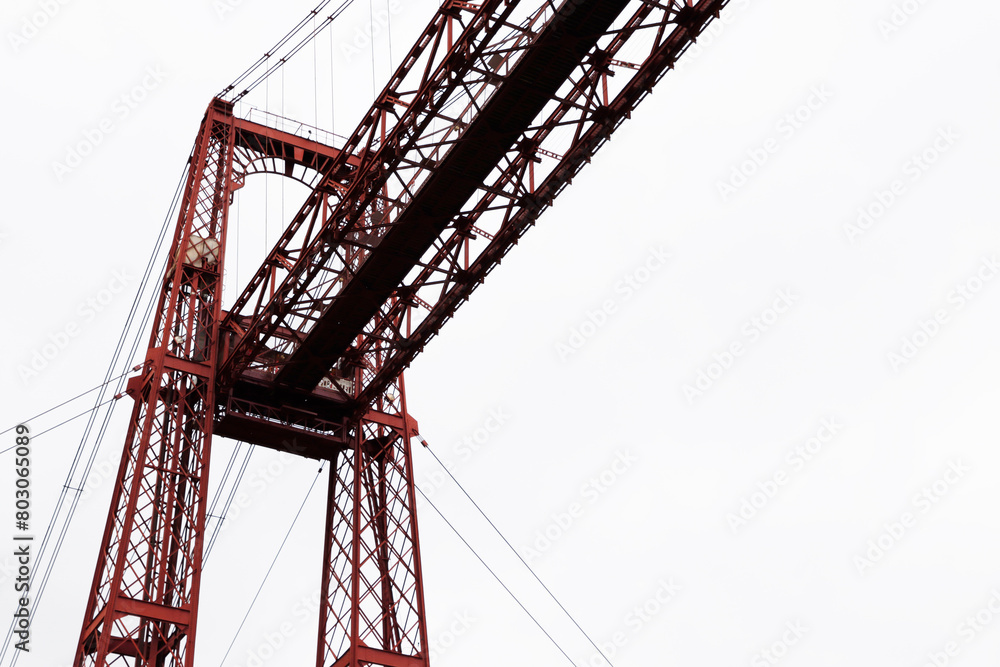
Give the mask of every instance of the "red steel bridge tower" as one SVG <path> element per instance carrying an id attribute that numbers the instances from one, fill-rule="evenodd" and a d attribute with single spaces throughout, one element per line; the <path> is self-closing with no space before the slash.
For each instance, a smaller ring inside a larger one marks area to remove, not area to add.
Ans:
<path id="1" fill-rule="evenodd" d="M 134 406 L 73 666 L 193 667 L 212 437 L 220 436 L 330 462 L 316 667 L 425 667 L 429 664 L 411 451 L 417 424 L 407 411 L 402 372 L 692 43 L 727 0 L 445 0 L 351 136 L 339 147 L 235 115 L 235 104 L 266 76 L 244 77 L 211 101 L 195 141 L 143 370 L 127 385 Z M 309 185 L 310 193 L 234 304 L 224 311 L 221 300 L 229 208 L 248 174 L 279 173 Z"/>

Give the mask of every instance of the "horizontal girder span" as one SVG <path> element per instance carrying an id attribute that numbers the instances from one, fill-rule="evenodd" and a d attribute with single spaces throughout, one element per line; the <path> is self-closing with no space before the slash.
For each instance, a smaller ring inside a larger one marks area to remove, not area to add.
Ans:
<path id="1" fill-rule="evenodd" d="M 276 280 L 267 260 L 233 308 L 227 324 L 237 317 L 249 317 L 250 323 L 223 363 L 221 374 L 223 382 L 233 381 L 246 367 L 255 366 L 274 372 L 277 368 L 267 357 L 286 359 L 298 344 L 294 338 L 273 340 L 275 330 L 307 331 L 364 260 L 387 222 L 377 199 L 391 165 L 403 163 L 402 142 L 412 148 L 428 129 L 437 116 L 420 112 L 432 106 L 435 97 L 447 97 L 441 89 L 454 90 L 463 85 L 470 66 L 466 58 L 480 51 L 504 26 L 516 3 L 486 0 L 469 21 L 467 5 L 458 6 L 449 0 L 426 28 L 364 120 L 345 144 L 345 149 L 363 161 L 347 189 L 326 180 L 318 186 L 303 209 L 311 215 L 297 215 L 291 227 L 299 225 L 310 216 L 310 229 L 319 230 L 308 238 L 293 267 Z M 293 231 L 287 230 L 272 256 L 277 252 Z M 271 297 L 266 299 L 264 285 L 269 281 Z M 335 192 L 340 196 L 332 203 L 328 194 Z M 459 37 L 452 43 L 456 26 Z M 279 354 L 268 354 L 269 347 Z M 417 156 L 422 163 L 427 156 Z"/>
<path id="2" fill-rule="evenodd" d="M 345 352 L 353 340 L 397 287 L 533 120 L 538 115 L 603 32 L 615 19 L 629 0 L 595 1 L 578 5 L 575 12 L 562 21 L 552 21 L 486 104 L 378 243 L 376 251 L 371 254 L 279 371 L 277 378 L 279 384 L 301 387 L 314 386 L 326 373 L 331 364 Z"/>
<path id="3" fill-rule="evenodd" d="M 330 174 L 335 165 L 341 165 L 341 150 L 316 141 L 248 120 L 236 117 L 233 121 L 234 129 L 233 140 L 237 153 L 237 160 L 244 160 L 242 165 L 244 173 L 254 173 L 267 170 L 253 165 L 263 160 L 282 161 L 282 174 L 292 177 L 294 165 L 299 165 L 305 169 L 320 175 Z M 348 180 L 351 166 L 348 162 L 346 172 L 341 174 L 342 179 Z M 354 160 L 354 167 L 358 163 Z"/>
<path id="4" fill-rule="evenodd" d="M 427 66 L 419 85 L 405 90 L 398 72 L 345 147 L 361 160 L 349 185 L 322 183 L 311 196 L 311 246 L 303 247 L 279 284 L 272 282 L 273 298 L 243 299 L 229 318 L 240 322 L 238 339 L 223 366 L 224 382 L 233 382 L 244 369 L 255 368 L 271 375 L 275 392 L 307 390 L 352 367 L 359 369 L 352 394 L 343 395 L 355 412 L 364 408 L 402 371 L 553 200 L 726 4 L 726 0 L 657 3 L 632 0 L 563 3 L 574 10 L 557 19 L 544 5 L 516 24 L 510 17 L 516 3 L 484 2 L 454 44 Z M 443 39 L 445 20 L 439 14 L 400 69 L 419 69 L 421 49 L 430 50 Z"/>
<path id="5" fill-rule="evenodd" d="M 728 0 L 703 0 L 685 11 L 665 14 L 658 20 L 663 24 L 674 24 L 674 31 L 664 31 L 660 41 L 613 100 L 605 100 L 603 106 L 594 106 L 577 119 L 574 139 L 564 154 L 551 156 L 556 164 L 542 180 L 537 172 L 538 184 L 528 184 L 524 168 L 514 158 L 492 187 L 483 188 L 492 194 L 501 191 L 506 184 L 506 192 L 494 197 L 485 196 L 459 216 L 467 228 L 477 230 L 476 224 L 486 215 L 502 210 L 502 221 L 492 234 L 482 234 L 482 249 L 474 259 L 467 258 L 462 265 L 462 279 L 452 281 L 439 290 L 437 299 L 430 303 L 422 299 L 417 303 L 427 311 L 403 342 L 393 341 L 386 345 L 387 330 L 375 326 L 366 327 L 369 336 L 359 344 L 362 354 L 376 349 L 382 350 L 381 364 L 368 375 L 358 392 L 357 401 L 362 404 L 368 402 L 409 365 L 415 357 L 518 241 L 539 216 L 625 120 L 701 32 L 710 19 L 717 16 Z M 460 225 L 454 225 L 452 235 L 439 243 L 441 250 L 428 267 L 402 288 L 409 293 L 417 294 L 432 283 L 441 266 L 449 266 L 448 250 L 469 245 L 469 233 L 463 233 Z M 584 87 L 577 87 L 543 124 L 531 131 L 530 145 L 541 145 L 545 132 L 565 122 L 566 112 L 576 100 L 588 96 Z M 387 322 L 398 316 L 400 308 L 415 308 L 414 303 L 396 302 L 383 309 L 378 321 Z M 604 55 L 604 67 L 627 42 L 628 30 L 622 30 Z M 580 81 L 596 81 L 607 75 L 599 61 L 593 61 Z M 648 7 L 642 7 L 628 24 L 636 26 L 650 25 Z M 537 149 L 533 155 L 520 156 L 521 161 L 539 162 Z M 452 260 L 450 274 L 457 273 Z M 510 195 L 526 191 L 522 197 Z"/>
<path id="6" fill-rule="evenodd" d="M 324 229 L 266 305 L 257 309 L 253 323 L 222 367 L 224 377 L 232 377 L 261 353 L 268 338 L 278 326 L 300 331 L 278 370 L 278 384 L 306 387 L 316 384 L 396 289 L 467 200 L 532 121 L 552 99 L 572 71 L 627 4 L 628 0 L 572 0 L 540 25 L 535 22 L 536 12 L 516 26 L 508 20 L 519 2 L 483 2 L 461 34 L 407 103 L 387 89 L 374 108 L 384 130 L 389 108 L 394 116 L 394 128 L 375 145 L 370 138 L 363 150 L 363 166 Z M 447 31 L 444 15 L 457 12 L 454 3 L 445 3 L 435 29 L 428 30 L 422 43 L 440 45 Z M 392 177 L 399 181 L 390 220 L 382 197 Z M 341 259 L 342 268 L 335 288 L 323 267 L 332 256 Z M 358 143 L 365 134 L 374 139 L 376 126 L 368 117 L 351 140 Z M 360 219 L 369 222 L 368 244 L 350 236 Z M 411 56 L 400 69 L 412 67 L 418 59 Z M 327 289 L 309 291 L 318 282 Z M 441 120 L 452 126 L 442 131 Z M 362 250 L 352 254 L 351 243 Z M 452 116 L 443 113 L 453 105 Z"/>

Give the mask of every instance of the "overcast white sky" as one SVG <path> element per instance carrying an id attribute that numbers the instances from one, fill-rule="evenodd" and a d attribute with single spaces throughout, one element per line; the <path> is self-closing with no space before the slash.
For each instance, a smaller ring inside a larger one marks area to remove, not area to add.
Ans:
<path id="1" fill-rule="evenodd" d="M 1000 453 L 998 449 L 1000 258 L 996 178 L 1000 174 L 999 5 L 993 2 L 732 0 L 721 21 L 663 82 L 406 374 L 409 405 L 429 443 L 584 626 L 617 665 L 924 665 L 994 666 L 1000 651 Z M 188 0 L 169 3 L 6 0 L 0 14 L 4 140 L 0 312 L 4 312 L 1 430 L 101 382 L 208 100 L 309 11 L 316 1 Z M 419 512 L 434 666 L 567 663 L 423 502 Z M 255 452 L 244 484 L 247 506 L 233 510 L 204 573 L 198 644 L 199 667 L 218 667 L 318 466 Z M 273 667 L 315 660 L 315 606 L 321 563 L 323 480 L 312 496 L 225 667 Z M 124 433 L 125 404 L 119 408 L 35 622 L 30 667 L 64 667 L 72 660 Z M 593 649 L 556 609 L 423 450 L 415 451 L 418 482 L 579 665 L 599 665 Z M 345 52 L 369 21 L 366 1 L 337 25 L 336 131 L 346 135 L 372 99 L 371 47 Z M 82 433 L 82 419 L 37 439 L 33 467 L 37 531 L 44 527 Z M 435 0 L 374 0 L 373 13 L 391 9 L 392 52 L 398 58 L 434 11 Z M 244 280 L 275 232 L 242 221 L 238 270 Z M 314 100 L 290 84 L 271 108 L 313 123 Z M 389 71 L 388 25 L 373 43 L 379 89 Z M 31 423 L 36 433 L 88 407 L 85 400 Z M 3 608 L 14 605 L 8 561 L 0 560 Z M 0 465 L 0 496 L 13 496 L 12 457 Z M 70 151 L 89 140 L 95 148 L 66 172 Z M 218 440 L 213 473 L 220 473 L 233 444 Z M 27 374 L 34 356 L 59 347 Z"/>

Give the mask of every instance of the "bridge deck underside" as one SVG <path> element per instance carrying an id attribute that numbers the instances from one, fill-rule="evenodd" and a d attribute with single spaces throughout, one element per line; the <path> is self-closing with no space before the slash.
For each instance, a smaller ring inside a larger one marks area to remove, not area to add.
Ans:
<path id="1" fill-rule="evenodd" d="M 607 2 L 594 3 L 563 18 L 554 19 L 469 126 L 461 140 L 455 145 L 381 240 L 376 248 L 326 312 L 322 315 L 277 375 L 276 384 L 307 389 L 316 385 L 400 284 L 524 131 L 552 98 L 596 42 L 628 4 L 628 0 L 611 0 Z"/>

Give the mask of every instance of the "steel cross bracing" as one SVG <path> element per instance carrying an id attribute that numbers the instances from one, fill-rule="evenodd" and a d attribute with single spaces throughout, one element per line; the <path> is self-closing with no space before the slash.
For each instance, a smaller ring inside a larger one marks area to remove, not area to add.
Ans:
<path id="1" fill-rule="evenodd" d="M 309 174 L 325 169 L 339 150 L 232 116 L 231 104 L 215 99 L 207 111 L 193 151 L 142 373 L 129 381 L 127 392 L 135 401 L 75 659 L 75 666 L 120 664 L 192 665 L 200 583 L 211 438 L 221 411 L 216 381 L 225 239 L 230 198 L 248 174 L 280 165 L 284 174 L 309 181 Z M 323 446 L 329 449 L 331 440 L 346 448 L 361 430 L 350 432 L 345 422 L 321 422 Z M 304 426 L 288 419 L 283 437 L 294 431 L 308 446 L 310 429 L 318 428 L 314 419 Z M 405 418 L 380 415 L 390 426 L 368 426 L 368 430 L 407 429 Z M 375 407 L 391 407 L 384 400 Z"/>
<path id="2" fill-rule="evenodd" d="M 206 505 L 207 478 L 215 400 L 215 372 L 223 258 L 217 252 L 226 239 L 226 187 L 232 163 L 233 131 L 226 108 L 214 102 L 205 116 L 194 150 L 172 248 L 193 250 L 172 254 L 163 280 L 143 375 L 129 382 L 135 402 L 74 664 L 103 666 L 111 661 L 134 659 L 134 664 L 192 665 Z"/>
<path id="3" fill-rule="evenodd" d="M 598 3 L 566 2 L 567 17 L 556 16 L 548 3 L 514 23 L 524 3 L 495 0 L 476 5 L 446 1 L 345 146 L 340 165 L 317 187 L 228 315 L 223 328 L 235 334 L 222 368 L 223 383 L 235 384 L 242 372 L 261 371 L 271 378 L 276 392 L 285 387 L 308 390 L 324 380 L 354 411 L 361 410 L 400 373 L 547 206 L 673 64 L 726 0 L 657 3 L 622 0 Z M 355 366 L 363 369 L 358 387 L 337 380 Z M 376 350 L 384 355 L 378 370 L 370 361 Z M 349 156 L 361 160 L 356 169 L 345 163 Z"/>
<path id="4" fill-rule="evenodd" d="M 231 101 L 212 100 L 195 144 L 143 371 L 128 384 L 135 402 L 74 665 L 193 665 L 212 434 L 331 461 L 316 667 L 373 665 L 427 667 L 428 655 L 410 443 L 418 427 L 407 411 L 402 371 L 624 120 L 724 5 L 726 0 L 652 2 L 631 0 L 485 0 L 478 4 L 446 0 L 358 127 L 339 148 L 283 131 L 265 117 L 263 124 L 235 117 Z M 227 313 L 220 308 L 229 205 L 249 174 L 276 173 L 304 182 L 311 192 L 249 284 Z"/>

